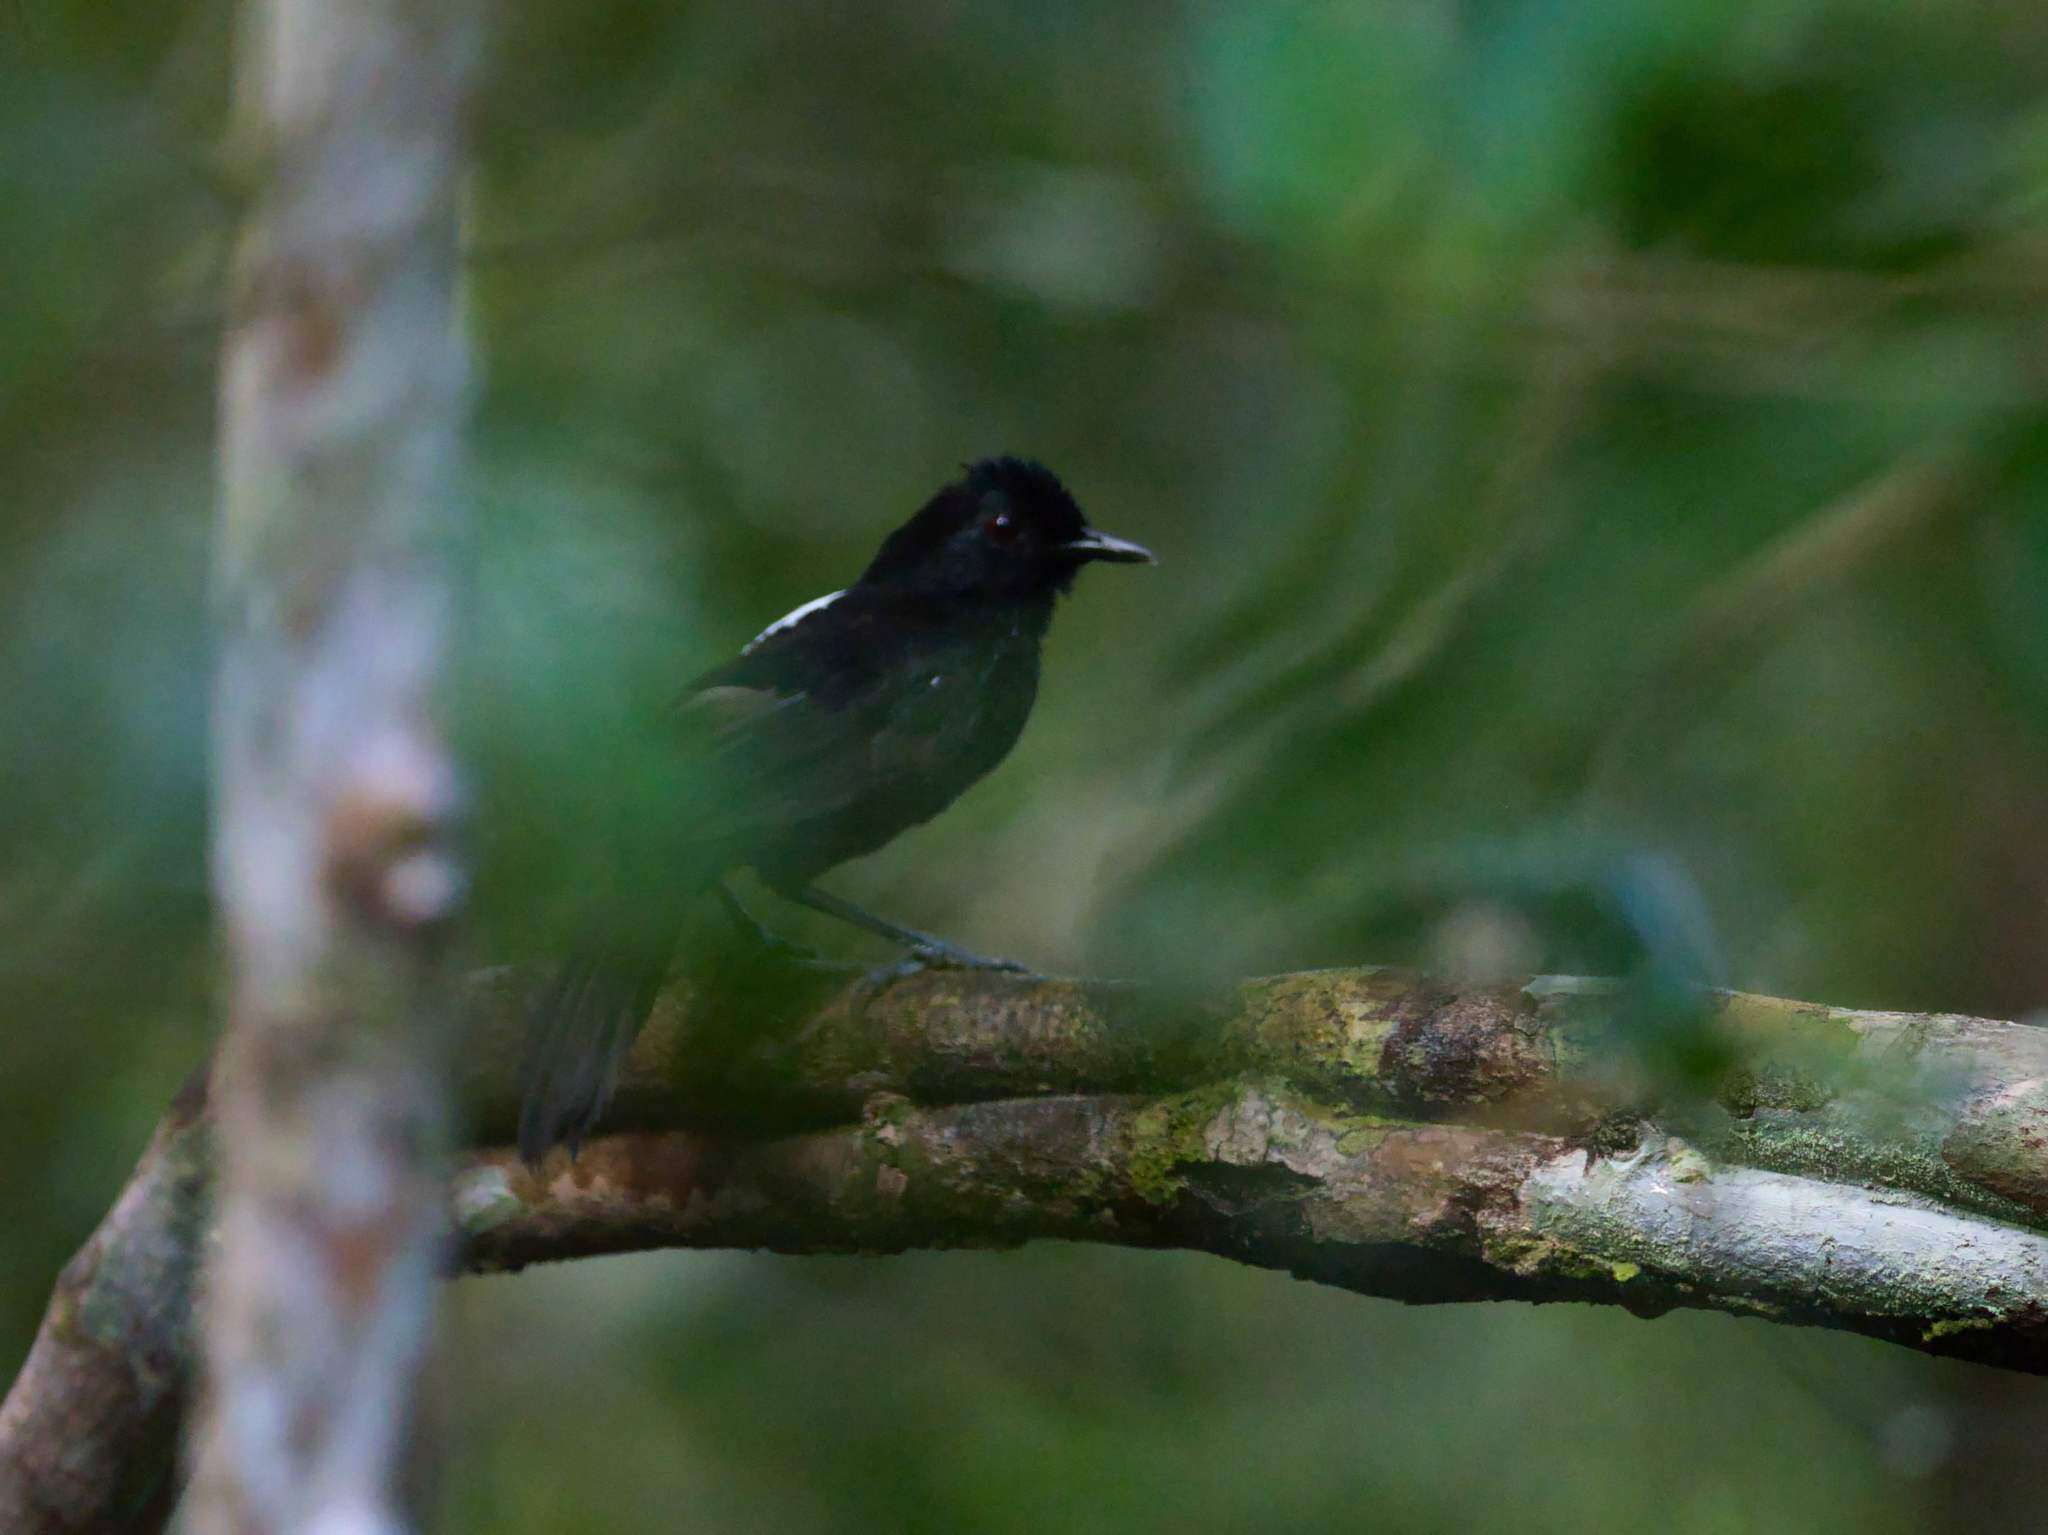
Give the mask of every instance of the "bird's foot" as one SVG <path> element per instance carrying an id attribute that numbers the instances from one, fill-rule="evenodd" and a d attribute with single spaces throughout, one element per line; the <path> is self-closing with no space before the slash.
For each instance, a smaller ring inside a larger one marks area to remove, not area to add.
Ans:
<path id="1" fill-rule="evenodd" d="M 984 956 L 938 940 L 910 945 L 902 959 L 868 969 L 858 984 L 859 991 L 870 999 L 896 982 L 933 970 L 962 970 L 1009 974 L 1030 977 L 1038 973 L 1015 961 Z"/>
<path id="2" fill-rule="evenodd" d="M 764 929 L 749 939 L 757 957 L 776 963 L 794 966 L 822 967 L 832 963 L 819 949 L 784 938 Z"/>
<path id="3" fill-rule="evenodd" d="M 852 990 L 863 1004 L 874 999 L 898 981 L 906 980 L 923 972 L 928 968 L 920 959 L 907 958 L 871 967 L 864 971 Z"/>
<path id="4" fill-rule="evenodd" d="M 980 970 L 1025 975 L 1036 974 L 1026 966 L 1010 959 L 985 956 L 936 938 L 925 938 L 907 946 L 907 962 L 919 968 L 938 969 Z"/>
<path id="5" fill-rule="evenodd" d="M 811 885 L 784 890 L 785 897 L 896 943 L 906 951 L 908 965 L 915 968 L 979 970 L 1034 974 L 1026 967 L 1013 961 L 979 955 L 928 933 L 878 917 Z"/>
<path id="6" fill-rule="evenodd" d="M 750 958 L 785 965 L 821 966 L 827 963 L 826 956 L 814 948 L 785 938 L 767 928 L 755 918 L 724 884 L 719 884 L 717 892 L 734 929 L 751 952 Z"/>

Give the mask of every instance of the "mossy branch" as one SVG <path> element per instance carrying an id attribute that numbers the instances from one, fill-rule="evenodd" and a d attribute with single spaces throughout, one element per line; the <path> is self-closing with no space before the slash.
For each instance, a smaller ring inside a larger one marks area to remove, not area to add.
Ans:
<path id="1" fill-rule="evenodd" d="M 478 1146 L 454 1177 L 452 1208 L 470 1270 L 658 1247 L 763 1247 L 798 1253 L 1010 1246 L 1044 1237 L 1199 1250 L 1402 1301 L 1572 1300 L 1619 1305 L 1644 1316 L 1686 1306 L 1857 1331 L 1921 1350 L 2048 1374 L 2048 1030 L 1952 1015 L 1870 1013 L 1733 993 L 1699 993 L 1680 1025 L 1623 987 L 1553 978 L 1466 988 L 1395 970 L 1351 969 L 1273 976 L 1202 994 L 1131 984 L 927 970 L 874 985 L 844 970 L 755 968 L 672 987 L 636 1048 L 616 1109 L 617 1133 L 530 1170 L 507 1150 L 524 986 L 508 971 L 478 977 L 462 1069 Z M 10 1530 L 134 1529 L 134 1491 L 169 1463 L 165 1419 L 181 1400 L 207 1124 L 188 1104 L 167 1126 L 109 1219 L 64 1277 L 31 1357 L 0 1416 L 0 1525 Z M 105 1284 L 145 1261 L 162 1284 Z"/>

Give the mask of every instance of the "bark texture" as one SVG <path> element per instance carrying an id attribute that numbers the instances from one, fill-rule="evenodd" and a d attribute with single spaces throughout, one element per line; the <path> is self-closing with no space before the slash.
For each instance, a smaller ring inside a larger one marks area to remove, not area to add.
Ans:
<path id="1" fill-rule="evenodd" d="M 449 627 L 465 364 L 457 317 L 457 199 L 465 93 L 474 43 L 466 7 L 418 0 L 250 0 L 238 104 L 264 177 L 242 244 L 222 366 L 223 505 L 217 540 L 219 655 L 214 724 L 214 882 L 229 962 L 229 1020 L 214 1092 L 220 1152 L 219 1246 L 206 1278 L 206 1387 L 189 1524 L 200 1535 L 391 1535 L 410 1527 L 407 1460 L 441 1257 L 446 1062 L 456 1008 L 441 941 L 461 902 L 463 878 L 453 839 L 459 795 L 436 698 Z"/>

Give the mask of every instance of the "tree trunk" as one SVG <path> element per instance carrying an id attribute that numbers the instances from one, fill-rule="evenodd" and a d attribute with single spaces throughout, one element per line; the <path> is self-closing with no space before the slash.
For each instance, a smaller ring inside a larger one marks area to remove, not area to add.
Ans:
<path id="1" fill-rule="evenodd" d="M 465 884 L 453 837 L 460 799 L 437 698 L 451 618 L 449 553 L 458 518 L 457 469 L 466 369 L 457 311 L 459 149 L 474 35 L 464 7 L 425 0 L 252 0 L 238 98 L 265 180 L 241 250 L 223 357 L 213 873 L 229 968 L 228 1025 L 215 1076 L 219 1251 L 206 1276 L 205 1390 L 191 1520 L 204 1535 L 382 1535 L 409 1527 L 408 1464 L 443 1250 L 441 1177 L 451 996 L 442 953 Z"/>

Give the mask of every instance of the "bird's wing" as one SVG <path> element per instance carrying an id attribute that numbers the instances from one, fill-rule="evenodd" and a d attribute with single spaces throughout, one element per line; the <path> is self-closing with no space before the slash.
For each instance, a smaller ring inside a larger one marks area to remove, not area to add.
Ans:
<path id="1" fill-rule="evenodd" d="M 930 709 L 905 682 L 919 661 L 919 645 L 859 601 L 837 597 L 807 606 L 762 634 L 735 659 L 695 680 L 677 705 L 676 722 L 681 743 L 673 797 L 664 792 L 664 814 L 613 854 L 606 879 L 591 895 L 584 932 L 529 1016 L 519 1133 L 523 1155 L 535 1162 L 560 1140 L 574 1144 L 597 1123 L 611 1097 L 624 1058 L 668 969 L 686 903 L 729 866 L 753 861 L 807 835 L 805 823 L 843 811 L 901 765 L 895 735 Z"/>
<path id="2" fill-rule="evenodd" d="M 925 674 L 945 663 L 944 644 L 906 644 L 900 626 L 852 601 L 840 601 L 814 610 L 788 628 L 773 628 L 736 659 L 696 679 L 677 707 L 688 754 L 701 771 L 689 818 L 697 836 L 750 852 L 801 823 L 844 811 L 889 776 L 916 769 L 918 752 L 938 749 L 940 701 L 921 684 Z"/>

